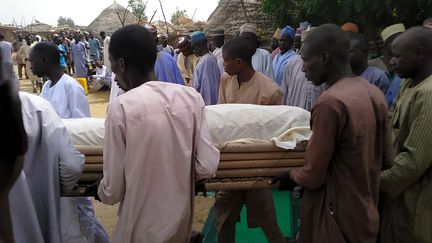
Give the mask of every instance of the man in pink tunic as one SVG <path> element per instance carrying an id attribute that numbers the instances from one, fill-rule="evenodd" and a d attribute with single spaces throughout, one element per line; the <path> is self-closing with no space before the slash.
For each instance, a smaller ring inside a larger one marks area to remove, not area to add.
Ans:
<path id="1" fill-rule="evenodd" d="M 119 219 L 113 237 L 113 242 L 148 242 L 163 243 L 167 242 L 184 243 L 189 242 L 193 215 L 195 182 L 204 178 L 211 177 L 216 171 L 219 159 L 219 151 L 210 143 L 205 114 L 205 105 L 201 95 L 192 88 L 165 82 L 151 81 L 155 80 L 154 65 L 157 53 L 156 44 L 150 33 L 143 26 L 131 25 L 120 29 L 112 35 L 109 50 L 110 59 L 113 72 L 116 73 L 119 85 L 126 93 L 118 97 L 110 104 L 105 126 L 104 163 L 104 176 L 99 186 L 98 195 L 103 203 L 110 204 L 121 203 L 119 210 Z"/>

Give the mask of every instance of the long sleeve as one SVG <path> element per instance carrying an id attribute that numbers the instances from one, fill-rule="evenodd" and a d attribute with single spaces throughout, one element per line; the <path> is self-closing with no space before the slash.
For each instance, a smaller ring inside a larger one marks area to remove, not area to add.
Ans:
<path id="1" fill-rule="evenodd" d="M 62 125 L 57 128 L 59 131 L 58 141 L 59 151 L 59 173 L 60 183 L 62 191 L 67 191 L 71 190 L 78 180 L 81 173 L 84 168 L 84 157 L 74 146 L 71 141 L 68 133 L 66 128 Z M 53 109 L 53 115 L 57 116 Z M 60 119 L 57 121 L 61 123 Z"/>
<path id="2" fill-rule="evenodd" d="M 286 105 L 290 104 L 289 100 L 288 102 L 289 88 L 290 88 L 288 83 L 291 82 L 291 72 L 292 68 L 290 65 L 290 63 L 288 63 L 285 68 L 284 71 L 284 78 L 282 82 L 281 89 L 283 94 L 282 101 L 283 104 Z"/>
<path id="3" fill-rule="evenodd" d="M 105 124 L 104 153 L 103 175 L 104 176 L 100 183 L 98 190 L 98 195 L 103 203 L 112 205 L 121 201 L 123 201 L 126 189 L 125 166 L 126 151 L 125 130 L 125 122 L 121 106 L 118 102 L 114 102 L 109 108 L 109 112 Z"/>
<path id="4" fill-rule="evenodd" d="M 216 172 L 219 162 L 220 153 L 211 143 L 205 112 L 203 107 L 203 112 L 201 126 L 200 131 L 198 136 L 196 156 L 195 157 L 195 168 L 196 182 L 202 179 L 209 178 L 213 177 Z"/>
<path id="5" fill-rule="evenodd" d="M 306 150 L 306 157 L 304 166 L 300 169 L 294 170 L 291 174 L 292 179 L 299 185 L 303 186 L 309 189 L 316 189 L 322 186 L 325 181 L 327 173 L 327 169 L 332 158 L 335 149 L 340 128 L 344 125 L 339 123 L 344 120 L 343 115 L 338 108 L 341 105 L 336 101 L 331 101 L 327 100 L 326 102 L 321 102 L 315 106 L 312 112 L 311 125 L 313 133 Z"/>
<path id="6" fill-rule="evenodd" d="M 70 89 L 68 93 L 68 104 L 72 117 L 73 118 L 77 118 L 90 117 L 90 114 L 89 105 L 83 89 L 82 90 L 79 86 L 75 86 L 69 85 L 68 89 Z"/>
<path id="7" fill-rule="evenodd" d="M 432 128 L 430 125 L 432 118 L 432 101 L 430 92 L 424 92 L 420 91 L 411 99 L 416 101 L 411 106 L 407 108 L 409 115 L 409 131 L 406 138 L 403 142 L 403 149 L 396 156 L 390 169 L 386 170 L 381 173 L 381 189 L 391 197 L 397 197 L 415 182 L 419 180 L 432 165 L 432 154 L 430 150 L 432 147 Z"/>
<path id="8" fill-rule="evenodd" d="M 271 55 L 270 53 L 266 53 L 266 64 L 267 66 L 266 75 L 270 78 L 274 80 L 275 80 L 275 77 L 273 67 Z"/>

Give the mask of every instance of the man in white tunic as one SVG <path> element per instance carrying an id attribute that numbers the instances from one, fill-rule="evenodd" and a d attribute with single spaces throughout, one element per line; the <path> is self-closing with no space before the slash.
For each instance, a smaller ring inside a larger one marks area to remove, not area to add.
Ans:
<path id="1" fill-rule="evenodd" d="M 211 177 L 216 171 L 219 159 L 219 151 L 211 145 L 205 117 L 205 104 L 199 93 L 192 88 L 165 82 L 151 81 L 155 79 L 154 66 L 157 51 L 154 39 L 145 28 L 137 25 L 130 25 L 116 31 L 111 37 L 110 50 L 110 58 L 113 71 L 116 73 L 119 86 L 127 92 L 116 98 L 110 105 L 105 125 L 104 156 L 104 176 L 99 186 L 98 195 L 103 203 L 112 204 L 120 202 L 119 219 L 111 242 L 185 243 L 189 242 L 193 215 L 195 182 L 204 178 Z"/>
<path id="2" fill-rule="evenodd" d="M 10 193 L 11 211 L 15 242 L 62 242 L 60 227 L 60 192 L 70 190 L 76 183 L 82 171 L 84 163 L 84 157 L 75 148 L 71 142 L 68 133 L 61 120 L 47 100 L 37 96 L 21 92 L 20 97 L 24 124 L 28 139 L 29 146 L 25 155 L 24 166 L 20 176 Z"/>
<path id="3" fill-rule="evenodd" d="M 34 46 L 30 54 L 30 59 L 32 71 L 39 77 L 47 76 L 49 79 L 44 85 L 40 96 L 49 101 L 58 115 L 63 119 L 75 118 L 90 117 L 89 106 L 83 89 L 76 80 L 64 73 L 59 61 L 60 55 L 58 48 L 55 44 L 47 42 L 41 42 Z M 92 203 L 89 198 L 61 198 L 61 214 L 62 220 L 61 224 L 62 230 L 62 240 L 65 242 L 108 242 L 108 237 L 102 227 L 98 222 L 95 217 Z"/>

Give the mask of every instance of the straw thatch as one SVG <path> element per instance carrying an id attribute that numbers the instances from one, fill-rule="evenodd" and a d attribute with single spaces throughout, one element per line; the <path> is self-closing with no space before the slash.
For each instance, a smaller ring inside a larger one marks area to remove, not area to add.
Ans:
<path id="1" fill-rule="evenodd" d="M 240 0 L 220 0 L 219 4 L 210 16 L 207 21 L 206 31 L 208 32 L 214 29 L 224 29 L 226 34 L 233 34 L 239 30 L 240 26 L 246 23 L 254 23 L 257 25 L 258 33 L 262 36 L 266 36 L 272 34 L 273 30 L 272 23 L 270 19 L 265 15 L 263 13 L 261 9 L 261 0 L 243 0 L 244 6 L 244 10 L 242 4 Z"/>
<path id="2" fill-rule="evenodd" d="M 98 34 L 100 31 L 104 31 L 108 33 L 112 33 L 123 26 L 120 19 L 122 19 L 126 10 L 127 12 L 124 25 L 132 24 L 136 24 L 137 20 L 135 16 L 129 11 L 124 7 L 114 1 L 115 2 L 102 11 L 98 17 L 89 24 L 88 30 Z"/>

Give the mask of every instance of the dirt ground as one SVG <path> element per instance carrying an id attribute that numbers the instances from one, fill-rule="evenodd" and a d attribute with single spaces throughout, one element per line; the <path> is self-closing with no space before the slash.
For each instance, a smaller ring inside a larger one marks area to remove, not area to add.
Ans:
<path id="1" fill-rule="evenodd" d="M 105 205 L 97 201 L 94 201 L 94 207 L 97 218 L 111 237 L 114 231 L 115 226 L 118 219 L 117 215 L 118 205 L 111 206 L 109 205 Z M 109 95 L 109 91 L 100 92 L 96 91 L 94 92 L 90 92 L 87 97 L 90 107 L 91 116 L 99 118 L 105 118 L 108 104 Z M 204 223 L 206 219 L 210 208 L 214 202 L 214 198 L 205 198 L 198 195 L 195 199 L 195 208 L 193 226 L 193 230 L 197 231 L 201 231 Z M 29 80 L 20 80 L 20 90 L 26 92 L 32 93 L 32 89 L 31 84 Z"/>

